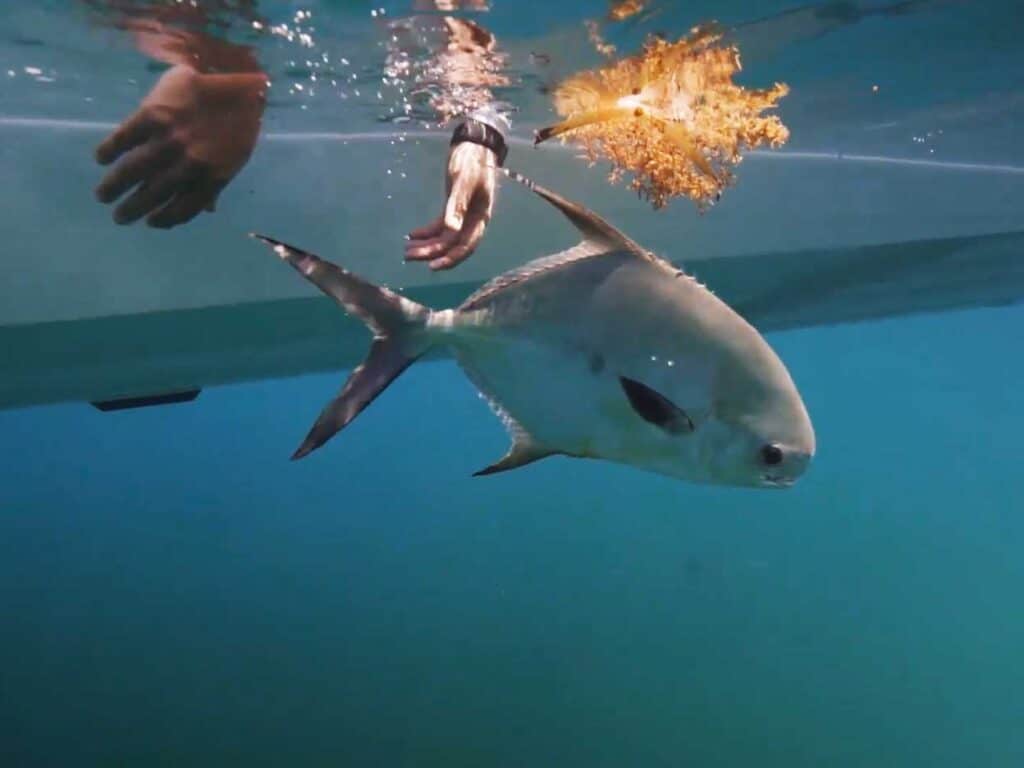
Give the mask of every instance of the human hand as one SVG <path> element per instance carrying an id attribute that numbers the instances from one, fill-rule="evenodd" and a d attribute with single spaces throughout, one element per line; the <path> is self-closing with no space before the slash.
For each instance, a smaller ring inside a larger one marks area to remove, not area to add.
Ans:
<path id="1" fill-rule="evenodd" d="M 468 258 L 480 243 L 491 216 L 495 194 L 497 158 L 493 151 L 479 144 L 466 141 L 456 145 L 449 153 L 446 187 L 447 203 L 441 215 L 430 224 L 411 232 L 405 250 L 406 260 L 427 261 L 432 270 L 450 269 Z"/>
<path id="2" fill-rule="evenodd" d="M 96 198 L 109 205 L 134 187 L 136 189 L 115 208 L 114 221 L 127 225 L 145 216 L 150 227 L 168 228 L 190 221 L 203 210 L 213 211 L 218 195 L 248 161 L 258 137 L 265 102 L 266 76 L 261 71 L 224 74 L 204 74 L 180 63 L 167 71 L 133 114 L 96 148 L 96 160 L 103 166 L 122 158 L 96 188 Z"/>

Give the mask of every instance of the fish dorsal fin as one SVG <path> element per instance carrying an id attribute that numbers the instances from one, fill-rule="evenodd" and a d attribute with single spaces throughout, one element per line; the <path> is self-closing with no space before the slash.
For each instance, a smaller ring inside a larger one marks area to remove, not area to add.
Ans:
<path id="1" fill-rule="evenodd" d="M 588 258 L 609 252 L 606 248 L 589 241 L 584 241 L 569 249 L 552 255 L 538 258 L 522 266 L 496 276 L 479 288 L 465 300 L 459 308 L 460 311 L 470 311 L 476 309 L 500 291 L 538 276 Z"/>
<path id="2" fill-rule="evenodd" d="M 508 177 L 524 185 L 560 210 L 584 237 L 577 245 L 555 254 L 535 259 L 522 266 L 496 276 L 468 297 L 458 309 L 462 311 L 470 311 L 478 308 L 502 290 L 547 273 L 587 259 L 613 254 L 631 256 L 657 263 L 661 261 L 593 212 L 537 184 L 513 170 L 501 169 Z"/>
<path id="3" fill-rule="evenodd" d="M 601 246 L 594 249 L 594 254 L 610 251 L 624 250 L 641 255 L 647 254 L 637 243 L 592 211 L 565 198 L 560 195 L 537 184 L 523 175 L 509 169 L 502 169 L 506 176 L 522 184 L 558 209 L 582 235 L 584 243 Z"/>

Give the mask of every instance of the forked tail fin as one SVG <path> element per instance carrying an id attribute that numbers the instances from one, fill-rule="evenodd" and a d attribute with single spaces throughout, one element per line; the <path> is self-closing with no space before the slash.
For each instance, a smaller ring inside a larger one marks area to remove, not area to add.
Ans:
<path id="1" fill-rule="evenodd" d="M 270 246 L 279 257 L 293 266 L 297 271 L 340 305 L 347 312 L 360 318 L 374 335 L 368 356 L 361 365 L 354 369 L 338 396 L 327 404 L 302 444 L 292 456 L 293 460 L 302 458 L 321 446 L 346 426 L 410 365 L 427 351 L 431 343 L 425 329 L 431 310 L 382 287 L 376 286 L 341 268 L 312 254 L 268 237 L 253 233 L 253 237 Z"/>

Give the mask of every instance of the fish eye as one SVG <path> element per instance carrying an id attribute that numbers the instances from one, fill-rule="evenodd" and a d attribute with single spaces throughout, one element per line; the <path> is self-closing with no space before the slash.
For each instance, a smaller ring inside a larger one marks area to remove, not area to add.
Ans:
<path id="1" fill-rule="evenodd" d="M 781 448 L 774 444 L 768 444 L 763 446 L 760 452 L 761 459 L 764 464 L 770 466 L 781 464 L 784 458 L 784 454 Z"/>

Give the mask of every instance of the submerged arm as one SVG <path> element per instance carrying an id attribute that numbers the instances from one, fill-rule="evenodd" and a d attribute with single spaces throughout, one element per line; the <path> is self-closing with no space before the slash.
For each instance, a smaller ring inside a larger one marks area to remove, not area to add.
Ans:
<path id="1" fill-rule="evenodd" d="M 150 226 L 168 228 L 188 222 L 204 210 L 213 211 L 219 194 L 248 162 L 259 136 L 268 80 L 251 48 L 209 36 L 201 31 L 206 16 L 200 8 L 186 5 L 180 14 L 168 17 L 169 9 L 141 14 L 119 14 L 109 23 L 128 32 L 139 52 L 170 66 L 134 112 L 96 148 L 96 160 L 102 165 L 114 165 L 96 188 L 96 198 L 109 204 L 126 195 L 114 211 L 114 221 L 126 225 L 145 217 Z M 173 26 L 170 22 L 187 22 L 186 26 Z"/>
<path id="2" fill-rule="evenodd" d="M 443 115 L 458 114 L 459 118 L 453 132 L 446 168 L 446 203 L 440 215 L 429 224 L 410 233 L 406 249 L 406 259 L 427 262 L 432 270 L 449 269 L 458 265 L 472 254 L 481 242 L 493 211 L 497 168 L 503 165 L 507 151 L 507 138 L 510 127 L 509 118 L 499 107 L 491 91 L 491 86 L 504 84 L 507 80 L 497 69 L 501 59 L 495 56 L 495 38 L 478 24 L 448 17 L 445 21 L 449 37 L 448 48 L 437 57 L 440 71 L 446 73 L 445 86 L 451 92 L 438 97 L 436 107 Z"/>

